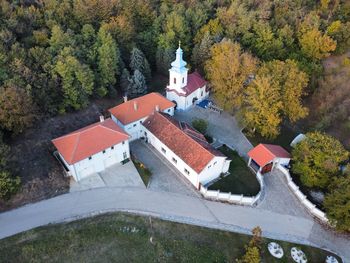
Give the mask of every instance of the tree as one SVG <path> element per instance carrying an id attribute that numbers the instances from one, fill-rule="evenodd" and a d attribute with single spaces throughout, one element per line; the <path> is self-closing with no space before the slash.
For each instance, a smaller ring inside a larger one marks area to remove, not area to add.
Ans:
<path id="1" fill-rule="evenodd" d="M 276 82 L 278 86 L 278 91 L 280 94 L 282 105 L 281 114 L 287 118 L 292 122 L 294 122 L 306 116 L 308 112 L 307 108 L 303 107 L 302 102 L 302 97 L 305 93 L 306 88 L 308 83 L 308 75 L 299 69 L 296 62 L 292 60 L 281 61 L 277 60 L 274 60 L 263 64 L 261 68 L 257 71 L 259 76 L 271 76 L 272 80 Z"/>
<path id="2" fill-rule="evenodd" d="M 252 84 L 247 87 L 244 93 L 244 100 L 241 113 L 245 124 L 252 132 L 256 131 L 265 137 L 273 138 L 279 134 L 279 128 L 281 121 L 280 111 L 282 104 L 280 97 L 279 88 L 277 82 L 270 77 L 266 76 L 257 76 L 255 80 L 253 80 Z"/>
<path id="3" fill-rule="evenodd" d="M 208 126 L 208 122 L 206 120 L 202 119 L 196 119 L 192 121 L 192 125 L 194 129 L 195 128 L 198 131 L 204 135 L 206 134 Z"/>
<path id="4" fill-rule="evenodd" d="M 239 263 L 261 263 L 260 248 L 262 240 L 262 232 L 260 227 L 256 227 L 252 230 L 253 236 L 251 240 L 248 245 L 245 246 L 245 253 L 241 259 L 235 260 Z"/>
<path id="5" fill-rule="evenodd" d="M 348 174 L 347 176 L 336 179 L 332 185 L 330 193 L 326 195 L 324 200 L 323 205 L 326 211 L 327 216 L 331 223 L 335 225 L 337 230 L 350 232 L 350 212 L 349 214 L 350 208 L 350 177 Z"/>
<path id="6" fill-rule="evenodd" d="M 13 86 L 4 86 L 0 88 L 0 126 L 3 128 L 15 133 L 20 133 L 24 131 L 24 129 L 31 126 L 34 120 L 35 116 L 35 107 L 30 96 L 23 89 Z"/>
<path id="7" fill-rule="evenodd" d="M 210 58 L 210 52 L 209 52 L 214 42 L 208 32 L 206 33 L 205 33 L 203 37 L 199 43 L 194 46 L 192 53 L 192 61 L 196 69 L 198 69 L 202 74 L 204 71 L 204 65 L 206 61 Z"/>
<path id="8" fill-rule="evenodd" d="M 319 30 L 320 22 L 320 18 L 312 12 L 306 17 L 300 27 L 299 32 L 299 41 L 301 48 L 302 53 L 307 57 L 313 60 L 320 60 L 329 56 L 331 52 L 336 49 L 336 43 L 331 37 L 326 34 L 324 34 Z"/>
<path id="9" fill-rule="evenodd" d="M 140 71 L 136 69 L 131 79 L 130 89 L 130 93 L 132 96 L 141 95 L 145 94 L 147 91 L 146 83 L 145 79 L 143 75 Z"/>
<path id="10" fill-rule="evenodd" d="M 71 107 L 77 110 L 84 107 L 88 104 L 88 96 L 92 94 L 94 85 L 94 77 L 93 73 L 90 68 L 86 65 L 81 63 L 71 54 L 72 52 L 70 48 L 65 48 L 61 53 L 55 66 L 54 67 L 54 74 L 57 73 L 60 78 L 62 82 L 62 89 L 64 97 L 62 102 L 60 106 L 60 112 L 64 113 L 67 108 Z"/>
<path id="11" fill-rule="evenodd" d="M 50 50 L 53 54 L 57 54 L 65 47 L 69 46 L 73 46 L 74 42 L 74 38 L 72 36 L 69 32 L 64 32 L 58 25 L 54 25 L 52 28 L 51 37 L 49 40 Z"/>
<path id="12" fill-rule="evenodd" d="M 131 78 L 129 71 L 125 68 L 124 68 L 122 72 L 122 74 L 120 80 L 120 85 L 123 92 L 123 94 L 130 92 Z"/>
<path id="13" fill-rule="evenodd" d="M 230 40 L 223 40 L 223 41 L 214 45 L 211 49 L 211 57 L 205 64 L 205 69 L 207 77 L 211 84 L 214 97 L 220 106 L 227 110 L 240 107 L 242 102 L 242 93 L 244 84 L 250 75 L 255 73 L 257 62 L 257 60 L 248 53 L 243 52 L 239 44 L 231 42 Z"/>
<path id="14" fill-rule="evenodd" d="M 150 81 L 151 77 L 151 71 L 150 66 L 145 56 L 142 52 L 142 51 L 135 47 L 134 47 L 131 52 L 130 61 L 130 67 L 132 71 L 138 70 L 143 74 L 147 81 Z"/>
<path id="15" fill-rule="evenodd" d="M 349 154 L 337 139 L 323 133 L 317 132 L 306 133 L 306 138 L 295 146 L 292 152 L 293 162 L 292 171 L 300 176 L 301 181 L 305 186 L 314 187 L 326 188 L 333 179 L 340 173 L 339 168 L 340 164 L 348 159 Z"/>
<path id="16" fill-rule="evenodd" d="M 5 168 L 7 164 L 7 160 L 9 152 L 10 149 L 8 145 L 6 145 L 3 141 L 3 135 L 1 131 L 0 132 L 0 171 Z"/>
<path id="17" fill-rule="evenodd" d="M 106 96 L 109 88 L 116 84 L 116 77 L 118 70 L 118 56 L 119 51 L 116 43 L 110 34 L 108 33 L 101 27 L 98 33 L 97 43 L 98 49 L 97 47 L 98 59 L 98 85 L 97 92 L 100 97 Z"/>

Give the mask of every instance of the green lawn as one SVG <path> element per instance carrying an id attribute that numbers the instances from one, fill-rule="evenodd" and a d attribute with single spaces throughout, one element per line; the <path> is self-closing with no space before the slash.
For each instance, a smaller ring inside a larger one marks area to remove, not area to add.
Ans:
<path id="1" fill-rule="evenodd" d="M 278 136 L 274 139 L 267 139 L 256 133 L 253 136 L 250 134 L 245 130 L 243 130 L 243 132 L 250 142 L 255 146 L 261 143 L 275 144 L 284 147 L 286 150 L 291 151 L 291 149 L 290 144 L 295 137 L 299 134 L 288 127 L 286 126 L 282 126 L 281 128 L 280 135 Z"/>
<path id="2" fill-rule="evenodd" d="M 122 213 L 111 213 L 63 224 L 51 225 L 31 230 L 12 237 L 0 240 L 0 262 L 124 262 L 230 262 L 235 263 L 235 259 L 241 256 L 244 250 L 244 246 L 250 240 L 250 236 L 189 225 L 170 222 L 148 217 L 144 217 Z M 289 254 L 290 249 L 295 245 L 287 242 L 278 241 L 285 251 L 285 259 L 277 260 L 270 256 L 266 244 L 271 241 L 263 238 L 262 253 L 262 262 L 293 262 Z M 301 245 L 296 245 L 302 249 L 308 258 L 309 262 L 325 262 L 325 258 L 329 253 L 319 249 Z"/>
<path id="3" fill-rule="evenodd" d="M 210 190 L 219 190 L 222 192 L 230 192 L 233 194 L 242 194 L 246 196 L 255 196 L 260 190 L 260 186 L 258 182 L 254 173 L 247 167 L 247 163 L 238 155 L 238 153 L 230 149 L 226 145 L 219 148 L 220 151 L 232 160 L 230 164 L 230 168 L 229 169 L 230 175 L 227 176 L 219 180 L 209 187 Z"/>
<path id="4" fill-rule="evenodd" d="M 152 174 L 152 172 L 142 163 L 133 156 L 131 156 L 131 158 L 136 168 L 139 173 L 141 178 L 145 185 L 147 187 Z"/>

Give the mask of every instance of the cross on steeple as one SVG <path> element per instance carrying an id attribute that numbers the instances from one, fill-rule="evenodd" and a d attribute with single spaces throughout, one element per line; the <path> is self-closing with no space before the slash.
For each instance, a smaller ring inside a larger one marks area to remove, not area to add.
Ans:
<path id="1" fill-rule="evenodd" d="M 181 40 L 179 40 L 179 48 L 181 48 Z"/>

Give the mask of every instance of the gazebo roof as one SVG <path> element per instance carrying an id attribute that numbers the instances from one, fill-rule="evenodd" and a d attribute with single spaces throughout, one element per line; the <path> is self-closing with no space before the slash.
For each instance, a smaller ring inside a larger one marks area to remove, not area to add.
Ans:
<path id="1" fill-rule="evenodd" d="M 261 167 L 262 167 L 271 162 L 276 158 L 291 158 L 290 154 L 282 147 L 278 145 L 266 144 L 260 144 L 248 152 L 248 156 L 252 159 Z"/>

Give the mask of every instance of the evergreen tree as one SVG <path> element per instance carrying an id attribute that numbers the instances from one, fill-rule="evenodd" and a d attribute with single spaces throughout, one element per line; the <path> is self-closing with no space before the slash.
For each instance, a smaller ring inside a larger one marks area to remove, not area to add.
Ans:
<path id="1" fill-rule="evenodd" d="M 209 52 L 214 42 L 212 38 L 209 34 L 210 33 L 206 32 L 203 37 L 201 41 L 197 44 L 195 46 L 193 49 L 192 54 L 192 61 L 194 65 L 195 68 L 199 70 L 199 72 L 203 74 L 204 72 L 204 65 L 206 61 L 210 58 L 210 52 Z"/>
<path id="2" fill-rule="evenodd" d="M 130 93 L 131 81 L 131 77 L 129 72 L 125 67 L 122 72 L 122 74 L 120 80 L 120 84 L 123 94 L 124 95 Z"/>
<path id="3" fill-rule="evenodd" d="M 135 47 L 134 47 L 131 52 L 130 61 L 130 67 L 132 71 L 138 70 L 143 74 L 147 81 L 150 81 L 151 77 L 151 71 L 150 66 L 145 56 L 142 52 L 142 51 Z"/>
<path id="4" fill-rule="evenodd" d="M 136 69 L 132 77 L 130 87 L 130 92 L 131 96 L 142 95 L 146 93 L 147 91 L 146 83 L 145 79 L 143 75 L 140 71 Z"/>
<path id="5" fill-rule="evenodd" d="M 159 72 L 165 75 L 168 74 L 171 62 L 175 59 L 175 54 L 174 50 L 169 48 L 165 49 L 161 47 L 158 47 L 156 54 L 156 60 L 157 68 L 158 72 Z"/>
<path id="6" fill-rule="evenodd" d="M 102 27 L 98 33 L 97 46 L 98 46 L 97 50 L 98 56 L 98 79 L 97 77 L 98 84 L 97 91 L 98 95 L 102 97 L 106 95 L 108 91 L 108 89 L 116 83 L 116 77 L 118 70 L 118 54 L 119 52 L 116 43 L 110 34 L 106 32 Z"/>

